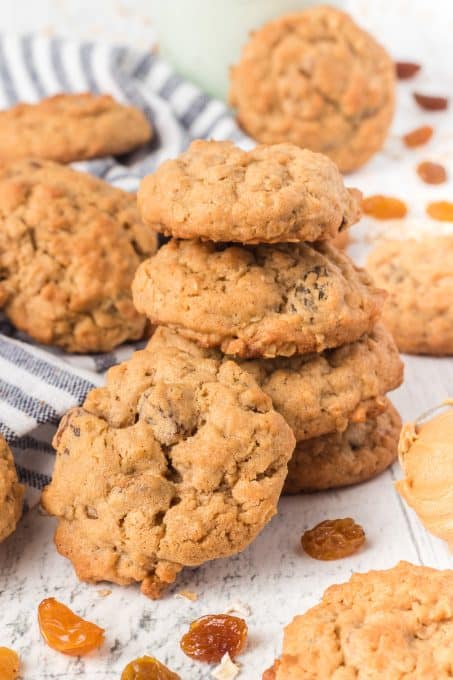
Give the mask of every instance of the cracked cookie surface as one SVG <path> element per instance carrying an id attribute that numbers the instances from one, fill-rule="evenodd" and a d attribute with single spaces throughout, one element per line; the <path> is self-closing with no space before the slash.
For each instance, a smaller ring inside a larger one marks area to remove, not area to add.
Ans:
<path id="1" fill-rule="evenodd" d="M 156 235 L 140 221 L 134 196 L 89 175 L 49 161 L 26 160 L 14 163 L 0 170 L 0 306 L 13 324 L 39 342 L 58 346 L 70 352 L 108 351 L 125 340 L 141 338 L 145 325 L 145 318 L 134 309 L 130 287 L 135 271 L 141 261 L 155 252 L 157 245 Z"/>
<path id="2" fill-rule="evenodd" d="M 400 386 L 403 376 L 403 365 L 392 337 L 382 324 L 378 323 L 369 334 L 352 343 L 318 354 L 298 355 L 289 358 L 279 357 L 268 359 L 236 360 L 239 365 L 253 376 L 261 388 L 271 397 L 274 407 L 285 419 L 293 430 L 297 442 L 335 431 L 344 431 L 350 422 L 360 423 L 384 410 L 386 402 L 381 399 L 381 395 Z M 162 348 L 175 347 L 183 350 L 194 356 L 222 359 L 221 353 L 213 349 L 205 349 L 176 332 L 164 327 L 158 327 L 148 344 L 148 350 L 158 353 Z"/>
<path id="3" fill-rule="evenodd" d="M 7 538 L 15 529 L 22 513 L 24 491 L 24 487 L 18 481 L 12 453 L 5 439 L 0 434 L 0 542 Z"/>
<path id="4" fill-rule="evenodd" d="M 0 162 L 10 162 L 25 158 L 36 158 L 66 163 L 110 155 L 119 155 L 132 150 L 148 141 L 152 134 L 150 125 L 141 111 L 135 108 L 118 103 L 110 95 L 94 95 L 90 93 L 62 94 L 47 98 L 36 104 L 21 103 L 9 109 L 0 112 Z"/>
<path id="5" fill-rule="evenodd" d="M 379 474 L 396 460 L 401 423 L 399 415 L 388 399 L 382 397 L 381 404 L 385 410 L 381 414 L 366 415 L 367 419 L 363 422 L 350 423 L 344 432 L 334 432 L 301 442 L 296 447 L 288 467 L 288 476 L 285 482 L 284 492 L 291 494 L 315 491 L 355 484 L 365 481 Z"/>
<path id="6" fill-rule="evenodd" d="M 358 220 L 360 215 L 360 191 L 345 188 L 340 172 L 327 157 L 290 144 L 257 147 L 247 153 L 229 142 L 204 141 L 199 140 L 192 143 L 188 151 L 162 164 L 157 171 L 143 179 L 138 195 L 139 208 L 144 221 L 157 231 L 176 237 L 243 243 L 309 241 L 333 238 Z"/>
<path id="7" fill-rule="evenodd" d="M 372 571 L 362 574 L 354 574 L 349 582 L 332 586 L 326 590 L 321 603 L 294 619 L 285 629 L 282 656 L 263 677 L 267 680 L 313 680 L 320 678 L 327 680 L 354 678 L 358 680 L 445 680 L 452 677 L 453 661 L 453 570 L 440 570 L 401 562 L 395 567 L 385 571 Z"/>
<path id="8" fill-rule="evenodd" d="M 415 240 L 382 242 L 370 253 L 367 263 L 367 268 L 377 285 L 385 289 L 389 294 L 383 309 L 383 319 L 394 336 L 400 351 L 412 354 L 453 355 L 453 311 L 451 303 L 453 296 L 453 235 Z"/>
<path id="9" fill-rule="evenodd" d="M 353 341 L 372 328 L 379 314 L 385 293 L 373 286 L 368 275 L 356 267 L 347 256 L 326 243 L 310 244 L 284 244 L 252 246 L 217 246 L 211 242 L 172 240 L 160 249 L 156 255 L 142 264 L 137 271 L 133 285 L 133 296 L 136 307 L 154 323 L 169 326 L 206 347 L 219 347 L 224 353 L 246 357 L 291 356 L 298 353 L 317 352 Z"/>
<path id="10" fill-rule="evenodd" d="M 245 47 L 239 64 L 231 70 L 230 102 L 237 111 L 239 123 L 254 139 L 264 143 L 290 142 L 328 155 L 344 173 L 362 166 L 383 145 L 393 116 L 395 82 L 394 65 L 386 51 L 367 33 L 357 26 L 349 16 L 335 8 L 322 6 L 285 16 L 268 23 L 254 33 Z"/>
<path id="11" fill-rule="evenodd" d="M 57 456 L 52 482 L 44 491 L 42 501 L 47 511 L 60 519 L 55 539 L 58 550 L 71 560 L 80 578 L 89 581 L 107 580 L 122 584 L 142 581 L 142 592 L 156 598 L 184 566 L 197 566 L 208 560 L 232 555 L 244 549 L 274 515 L 287 470 L 287 463 L 295 444 L 292 432 L 282 417 L 273 410 L 271 401 L 249 374 L 232 361 L 223 362 L 195 357 L 172 347 L 158 352 L 138 351 L 129 360 L 109 370 L 106 386 L 90 391 L 82 408 L 73 409 L 63 419 L 54 440 Z"/>

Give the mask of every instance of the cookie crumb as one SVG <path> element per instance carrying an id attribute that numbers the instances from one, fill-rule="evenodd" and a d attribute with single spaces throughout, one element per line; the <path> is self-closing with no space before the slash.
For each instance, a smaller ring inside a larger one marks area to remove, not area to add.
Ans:
<path id="1" fill-rule="evenodd" d="M 212 671 L 211 677 L 217 680 L 233 680 L 237 677 L 240 672 L 240 667 L 233 662 L 228 652 L 223 656 L 219 665 Z"/>
<path id="2" fill-rule="evenodd" d="M 184 590 L 182 590 L 176 593 L 175 593 L 174 597 L 180 599 L 185 599 L 194 602 L 198 600 L 198 594 L 192 591 Z"/>
<path id="3" fill-rule="evenodd" d="M 111 589 L 100 589 L 102 590 L 98 590 L 97 593 L 99 597 L 106 597 L 110 595 L 111 595 L 112 591 Z"/>
<path id="4" fill-rule="evenodd" d="M 240 601 L 235 601 L 225 610 L 224 614 L 230 614 L 237 615 L 243 618 L 251 617 L 252 612 L 251 607 L 247 604 Z"/>
<path id="5" fill-rule="evenodd" d="M 411 446 L 416 440 L 418 438 L 416 426 L 414 422 L 408 422 L 403 425 L 401 432 L 399 441 L 398 450 L 400 457 L 403 457 L 407 452 Z"/>

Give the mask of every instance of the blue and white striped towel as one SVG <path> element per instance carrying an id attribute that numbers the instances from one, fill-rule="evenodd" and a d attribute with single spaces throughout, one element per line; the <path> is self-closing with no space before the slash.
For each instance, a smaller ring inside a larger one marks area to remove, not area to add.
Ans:
<path id="1" fill-rule="evenodd" d="M 109 93 L 119 100 L 130 103 L 142 109 L 152 122 L 156 134 L 149 146 L 132 153 L 123 165 L 113 157 L 77 164 L 77 168 L 90 172 L 125 190 L 136 190 L 141 177 L 151 172 L 165 159 L 176 156 L 195 138 L 228 139 L 248 148 L 252 143 L 238 128 L 229 110 L 222 102 L 211 99 L 192 84 L 182 79 L 154 53 L 90 43 L 83 43 L 39 36 L 8 36 L 0 36 L 0 108 L 6 108 L 20 101 L 35 101 L 58 92 L 78 92 Z M 13 449 L 20 478 L 33 490 L 39 490 L 49 481 L 53 463 L 53 452 L 50 442 L 60 417 L 69 407 L 81 403 L 90 387 L 102 383 L 104 370 L 130 355 L 135 345 L 124 346 L 111 353 L 92 356 L 67 355 L 57 350 L 35 345 L 0 316 L 0 432 L 6 437 Z"/>

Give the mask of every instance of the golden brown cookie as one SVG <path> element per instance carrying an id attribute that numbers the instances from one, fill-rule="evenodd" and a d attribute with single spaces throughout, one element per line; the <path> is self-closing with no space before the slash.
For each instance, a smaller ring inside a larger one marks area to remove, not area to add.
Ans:
<path id="1" fill-rule="evenodd" d="M 265 678 L 271 680 L 347 680 L 446 680 L 452 677 L 453 670 L 453 570 L 439 570 L 401 562 L 395 567 L 385 571 L 372 571 L 362 574 L 354 574 L 349 582 L 332 586 L 326 590 L 321 603 L 294 619 L 285 629 L 282 655 Z"/>
<path id="2" fill-rule="evenodd" d="M 9 162 L 31 157 L 56 161 L 66 163 L 110 155 L 119 155 L 132 150 L 148 141 L 152 134 L 150 125 L 141 111 L 132 107 L 120 104 L 109 95 L 94 95 L 90 93 L 80 94 L 61 94 L 47 98 L 36 104 L 21 103 L 9 109 L 0 112 L 0 162 Z"/>
<path id="3" fill-rule="evenodd" d="M 367 274 L 356 267 L 347 256 L 326 243 L 308 244 L 286 244 L 251 246 L 218 246 L 211 242 L 172 240 L 138 268 L 133 285 L 133 297 L 137 309 L 148 316 L 152 323 L 167 325 L 206 347 L 219 347 L 224 353 L 246 357 L 292 356 L 297 353 L 317 352 L 353 341 L 372 328 L 379 314 L 385 294 L 373 286 Z"/>
<path id="4" fill-rule="evenodd" d="M 363 423 L 366 419 L 383 411 L 386 405 L 381 395 L 400 386 L 403 376 L 403 365 L 392 337 L 382 324 L 378 323 L 369 334 L 352 343 L 317 354 L 298 355 L 288 358 L 237 360 L 238 364 L 252 375 L 263 390 L 271 397 L 274 407 L 285 419 L 291 427 L 298 441 L 320 436 L 328 432 L 344 431 L 350 422 Z M 215 349 L 205 349 L 171 329 L 158 327 L 148 345 L 149 351 L 160 352 L 162 348 L 175 347 L 199 357 L 222 359 L 222 354 Z"/>
<path id="5" fill-rule="evenodd" d="M 158 170 L 143 180 L 138 196 L 139 206 L 143 220 L 157 231 L 179 238 L 199 238 L 205 240 L 248 243 L 265 243 L 324 240 L 332 238 L 358 220 L 360 216 L 360 191 L 345 188 L 340 172 L 327 157 L 290 144 L 257 147 L 247 153 L 229 142 L 204 141 L 199 140 L 192 143 L 189 149 L 177 158 L 163 163 Z"/>
<path id="6" fill-rule="evenodd" d="M 321 6 L 285 16 L 266 24 L 254 33 L 244 49 L 240 62 L 231 72 L 230 102 L 237 110 L 239 123 L 254 139 L 267 144 L 290 142 L 328 155 L 338 166 L 342 172 L 349 172 L 364 164 L 384 143 L 393 116 L 395 81 L 394 65 L 387 52 L 346 14 L 332 7 Z"/>
<path id="7" fill-rule="evenodd" d="M 382 403 L 385 409 L 382 413 L 373 416 L 367 415 L 367 420 L 351 423 L 344 432 L 334 432 L 298 443 L 288 466 L 288 476 L 285 483 L 284 491 L 289 494 L 317 491 L 359 483 L 369 479 L 379 474 L 396 460 L 399 436 L 401 428 L 401 420 L 396 410 L 386 398 L 382 398 Z"/>
<path id="8" fill-rule="evenodd" d="M 145 318 L 136 311 L 133 305 L 130 287 L 136 268 L 142 260 L 155 252 L 157 245 L 156 235 L 141 223 L 133 196 L 94 177 L 48 161 L 24 160 L 10 165 L 0 171 L 0 306 L 13 324 L 39 342 L 58 346 L 70 352 L 89 352 L 108 351 L 124 341 L 141 338 L 145 325 Z"/>
<path id="9" fill-rule="evenodd" d="M 393 241 L 383 242 L 374 249 L 368 258 L 367 267 L 377 285 L 387 290 L 389 294 L 383 310 L 383 319 L 393 334 L 400 351 L 412 354 L 453 355 L 453 308 L 451 303 L 453 299 L 453 235 L 442 237 L 430 237 L 419 240 Z"/>
<path id="10" fill-rule="evenodd" d="M 282 417 L 273 410 L 271 400 L 257 385 L 251 376 L 232 361 L 223 362 L 195 357 L 172 347 L 153 353 L 145 350 L 135 353 L 129 361 L 109 370 L 106 386 L 89 392 L 82 408 L 73 409 L 63 419 L 54 440 L 57 457 L 52 483 L 44 491 L 42 501 L 46 510 L 60 519 L 55 538 L 58 550 L 72 561 L 79 578 L 90 581 L 106 580 L 122 584 L 142 581 L 142 592 L 156 598 L 184 566 L 197 566 L 208 560 L 232 555 L 244 549 L 274 515 L 295 441 L 292 432 Z"/>
<path id="11" fill-rule="evenodd" d="M 349 245 L 350 235 L 348 231 L 343 231 L 338 234 L 335 238 L 331 240 L 331 244 L 335 247 L 340 249 L 344 249 Z"/>
<path id="12" fill-rule="evenodd" d="M 4 438 L 0 434 L 0 542 L 7 538 L 15 529 L 22 513 L 24 491 L 24 487 L 18 481 L 12 453 Z"/>

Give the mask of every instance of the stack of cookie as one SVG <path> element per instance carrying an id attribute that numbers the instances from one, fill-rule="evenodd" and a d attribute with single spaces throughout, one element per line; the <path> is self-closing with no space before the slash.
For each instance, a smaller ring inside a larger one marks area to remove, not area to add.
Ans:
<path id="1" fill-rule="evenodd" d="M 143 593 L 157 599 L 182 569 L 242 551 L 274 516 L 290 463 L 287 490 L 312 489 L 361 480 L 386 466 L 395 457 L 398 418 L 382 395 L 401 381 L 401 364 L 391 337 L 378 322 L 384 295 L 349 259 L 327 242 L 352 224 L 359 216 L 357 191 L 346 189 L 334 163 L 325 157 L 292 145 L 262 146 L 246 154 L 229 143 L 195 142 L 185 154 L 165 164 L 142 184 L 138 201 L 144 221 L 174 238 L 138 267 L 132 288 L 135 307 L 158 326 L 148 345 L 125 362 L 109 370 L 105 386 L 91 391 L 82 406 L 65 414 L 53 442 L 58 454 L 51 482 L 41 500 L 47 512 L 59 518 L 55 539 L 58 550 L 72 561 L 79 577 L 87 581 L 140 582 Z"/>
<path id="2" fill-rule="evenodd" d="M 196 357 L 223 360 L 226 354 L 253 376 L 292 428 L 297 441 L 286 483 L 286 492 L 323 489 L 362 481 L 380 472 L 395 459 L 401 420 L 384 395 L 402 382 L 402 364 L 392 337 L 379 321 L 385 294 L 349 258 L 327 242 L 356 222 L 360 214 L 360 192 L 346 188 L 336 166 L 327 157 L 289 144 L 262 145 L 247 153 L 227 142 L 196 141 L 178 158 L 167 162 L 143 181 L 138 198 L 142 218 L 151 228 L 173 237 L 156 255 L 141 264 L 134 279 L 133 296 L 137 310 L 159 326 L 147 348 L 156 353 L 169 346 L 177 347 Z"/>

